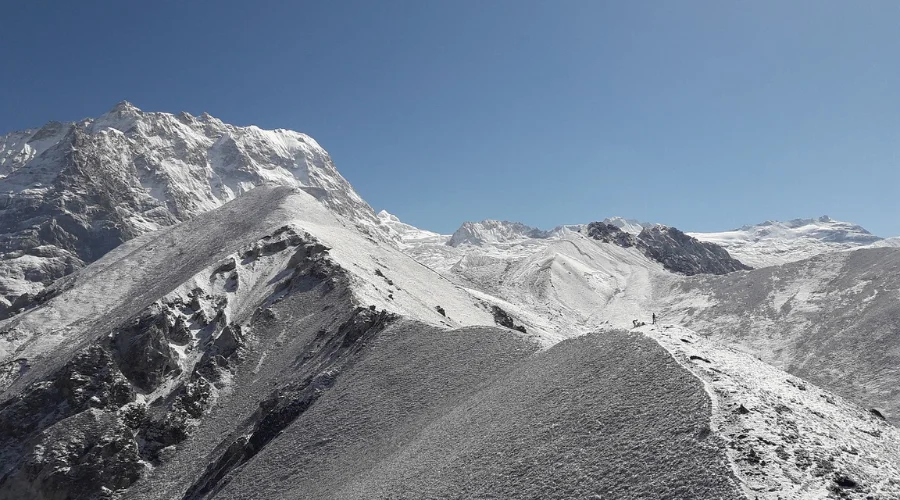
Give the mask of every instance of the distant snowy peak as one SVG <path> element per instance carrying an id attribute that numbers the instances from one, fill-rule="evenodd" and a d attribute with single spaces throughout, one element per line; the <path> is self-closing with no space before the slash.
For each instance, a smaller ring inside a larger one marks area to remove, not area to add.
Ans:
<path id="1" fill-rule="evenodd" d="M 616 227 L 627 233 L 638 235 L 645 228 L 653 226 L 654 224 L 638 221 L 634 219 L 630 219 L 621 217 L 611 217 L 603 220 L 602 222 Z"/>
<path id="2" fill-rule="evenodd" d="M 450 236 L 420 229 L 403 222 L 396 216 L 390 213 L 385 210 L 381 210 L 377 215 L 380 226 L 385 233 L 402 248 L 406 248 L 420 244 L 429 243 L 443 244 L 449 240 Z"/>
<path id="3" fill-rule="evenodd" d="M 538 229 L 516 222 L 493 220 L 488 219 L 480 222 L 465 222 L 450 238 L 447 244 L 454 247 L 465 245 L 478 245 L 504 243 L 508 243 L 530 239 L 540 239 L 549 237 L 553 232 Z"/>
<path id="4" fill-rule="evenodd" d="M 796 219 L 785 222 L 772 221 L 746 226 L 729 231 L 713 233 L 688 233 L 700 240 L 715 243 L 725 248 L 738 259 L 754 267 L 762 267 L 787 263 L 804 259 L 821 253 L 862 247 L 875 244 L 883 239 L 855 224 L 834 220 L 827 216 L 810 219 Z"/>
<path id="5" fill-rule="evenodd" d="M 866 245 L 866 248 L 874 248 L 891 247 L 893 248 L 900 247 L 900 237 L 893 237 L 887 238 L 877 241 L 869 245 Z"/>
<path id="6" fill-rule="evenodd" d="M 744 231 L 758 238 L 772 237 L 797 238 L 809 238 L 836 243 L 869 244 L 881 239 L 860 226 L 855 224 L 834 220 L 827 216 L 822 216 L 814 219 L 794 219 L 786 222 L 770 221 L 755 225 L 746 226 L 734 231 Z"/>

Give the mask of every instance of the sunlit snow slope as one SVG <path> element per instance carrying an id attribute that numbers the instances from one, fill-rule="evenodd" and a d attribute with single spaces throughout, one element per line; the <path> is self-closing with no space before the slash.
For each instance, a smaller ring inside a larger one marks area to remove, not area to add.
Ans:
<path id="1" fill-rule="evenodd" d="M 232 126 L 206 114 L 196 117 L 186 113 L 174 114 L 144 112 L 124 101 L 100 117 L 73 123 L 52 122 L 39 129 L 22 131 L 0 137 L 0 319 L 32 304 L 45 285 L 95 260 L 122 243 L 138 235 L 188 219 L 218 206 L 261 184 L 270 183 L 301 188 L 322 200 L 327 206 L 365 228 L 379 227 L 374 213 L 336 170 L 329 156 L 312 138 L 298 132 Z"/>
<path id="2" fill-rule="evenodd" d="M 786 222 L 770 221 L 729 231 L 712 233 L 688 233 L 701 240 L 712 242 L 722 246 L 742 262 L 756 268 L 796 261 L 827 252 L 858 248 L 875 243 L 882 239 L 873 235 L 858 225 L 834 220 L 826 216 L 813 219 L 797 219 Z"/>

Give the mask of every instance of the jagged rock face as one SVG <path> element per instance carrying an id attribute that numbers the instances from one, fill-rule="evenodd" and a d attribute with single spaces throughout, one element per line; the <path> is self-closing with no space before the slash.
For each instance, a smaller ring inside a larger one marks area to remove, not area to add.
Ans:
<path id="1" fill-rule="evenodd" d="M 347 320 L 339 326 L 335 334 L 331 336 L 324 332 L 315 338 L 320 347 L 313 352 L 307 353 L 303 364 L 295 375 L 296 380 L 281 388 L 259 401 L 259 409 L 251 418 L 249 424 L 240 437 L 226 446 L 219 447 L 225 451 L 215 462 L 211 462 L 204 472 L 188 489 L 184 496 L 185 500 L 211 497 L 226 483 L 221 480 L 229 473 L 251 459 L 309 408 L 319 397 L 333 385 L 343 369 L 355 360 L 366 340 L 370 340 L 396 318 L 392 315 L 358 307 Z"/>
<path id="2" fill-rule="evenodd" d="M 633 247 L 637 245 L 638 241 L 635 235 L 624 231 L 619 227 L 609 223 L 601 222 L 594 222 L 589 224 L 584 228 L 584 232 L 593 239 L 606 243 L 612 243 L 625 248 Z"/>
<path id="3" fill-rule="evenodd" d="M 642 250 L 647 257 L 662 263 L 665 268 L 671 271 L 687 275 L 706 274 L 720 275 L 739 270 L 751 269 L 730 256 L 724 248 L 712 243 L 702 242 L 674 228 L 658 225 L 645 228 L 636 236 L 623 230 L 615 225 L 603 222 L 594 222 L 587 225 L 582 231 L 590 237 L 601 242 L 614 244 L 625 248 L 636 247 Z"/>
<path id="4" fill-rule="evenodd" d="M 494 305 L 491 309 L 496 324 L 500 326 L 518 331 L 522 333 L 527 333 L 527 330 L 524 326 L 516 324 L 514 319 L 503 309 L 498 306 Z"/>
<path id="5" fill-rule="evenodd" d="M 33 303 L 33 298 L 48 284 L 101 257 L 121 243 L 146 232 L 182 221 L 214 208 L 263 182 L 304 188 L 336 212 L 346 216 L 363 227 L 376 228 L 379 224 L 372 210 L 337 171 L 327 153 L 309 136 L 286 130 L 265 131 L 254 127 L 233 127 L 205 114 L 198 118 L 187 114 L 145 113 L 124 101 L 97 119 L 65 124 L 53 122 L 40 129 L 14 133 L 0 138 L 0 320 Z"/>
<path id="6" fill-rule="evenodd" d="M 0 498 L 81 499 L 105 498 L 126 490 L 151 468 L 171 459 L 178 445 L 190 436 L 244 361 L 242 348 L 250 341 L 244 325 L 270 321 L 278 304 L 303 295 L 330 296 L 328 308 L 336 306 L 331 314 L 320 315 L 337 326 L 320 329 L 314 344 L 333 346 L 305 364 L 314 373 L 335 374 L 338 361 L 386 324 L 393 316 L 362 308 L 352 309 L 346 292 L 339 297 L 335 289 L 344 279 L 341 271 L 327 261 L 327 249 L 285 225 L 205 271 L 116 327 L 111 334 L 95 337 L 69 361 L 46 377 L 35 380 L 15 394 L 7 393 L 0 408 Z M 21 359 L 6 376 L 13 380 L 30 370 L 29 360 Z M 296 390 L 315 396 L 323 385 L 315 381 Z M 273 275 L 260 278 L 265 287 L 254 287 L 252 276 L 262 268 Z M 263 433 L 271 439 L 279 430 L 267 419 Z M 205 283 L 213 288 L 186 290 L 193 282 Z M 241 307 L 255 313 L 240 315 L 231 301 L 241 302 Z M 256 293 L 238 295 L 240 282 Z M 254 439 L 249 443 L 258 450 L 267 440 Z M 276 398 L 274 406 L 280 409 L 283 400 Z"/>
<path id="7" fill-rule="evenodd" d="M 138 446 L 131 429 L 117 418 L 116 414 L 96 409 L 90 409 L 62 421 L 43 432 L 36 439 L 37 443 L 28 455 L 22 472 L 9 478 L 12 490 L 18 486 L 35 498 L 64 500 L 73 499 L 91 499 L 107 497 L 114 491 L 127 488 L 145 471 L 138 452 Z"/>
<path id="8" fill-rule="evenodd" d="M 111 342 L 111 350 L 115 355 L 124 374 L 139 388 L 146 391 L 152 391 L 172 371 L 178 372 L 177 356 L 170 345 L 170 336 L 173 341 L 185 338 L 185 331 L 177 332 L 176 323 L 170 326 L 165 309 L 155 303 L 144 314 L 116 332 Z M 177 318 L 184 324 L 183 316 Z"/>
<path id="9" fill-rule="evenodd" d="M 645 248 L 646 255 L 660 262 L 669 270 L 687 275 L 704 274 L 712 274 L 721 275 L 740 270 L 746 270 L 751 269 L 730 256 L 724 248 L 714 244 L 700 241 L 674 228 L 662 226 L 654 226 L 643 230 L 638 236 Z"/>

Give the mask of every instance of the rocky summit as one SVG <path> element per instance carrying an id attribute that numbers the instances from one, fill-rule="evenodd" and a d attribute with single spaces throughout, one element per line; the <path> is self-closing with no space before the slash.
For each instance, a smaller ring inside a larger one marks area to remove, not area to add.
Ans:
<path id="1" fill-rule="evenodd" d="M 440 234 L 409 225 L 384 210 L 377 215 L 340 174 L 324 149 L 303 133 L 228 125 L 212 116 L 145 112 L 124 101 L 97 118 L 12 133 L 0 139 L 0 499 L 103 499 L 696 498 L 739 499 L 900 498 L 900 399 L 897 354 L 900 350 L 900 248 L 852 224 L 821 218 L 760 224 L 722 233 L 699 233 L 617 217 L 544 229 L 506 221 L 465 222 L 454 234 Z"/>

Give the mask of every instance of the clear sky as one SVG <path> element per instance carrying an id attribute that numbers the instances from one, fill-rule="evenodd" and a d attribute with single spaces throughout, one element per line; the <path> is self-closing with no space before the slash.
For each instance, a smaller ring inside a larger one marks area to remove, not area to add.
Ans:
<path id="1" fill-rule="evenodd" d="M 699 231 L 722 230 L 765 220 L 826 215 L 858 223 L 883 236 L 900 235 L 900 4 L 894 0 L 659 1 L 395 0 L 327 1 L 91 1 L 3 0 L 0 9 L 0 133 L 101 114 L 123 98 L 148 111 L 209 113 L 233 124 L 300 130 L 314 136 L 332 155 L 340 171 L 375 209 L 387 209 L 412 225 L 449 233 L 465 220 L 508 219 L 544 228 L 620 215 Z"/>

